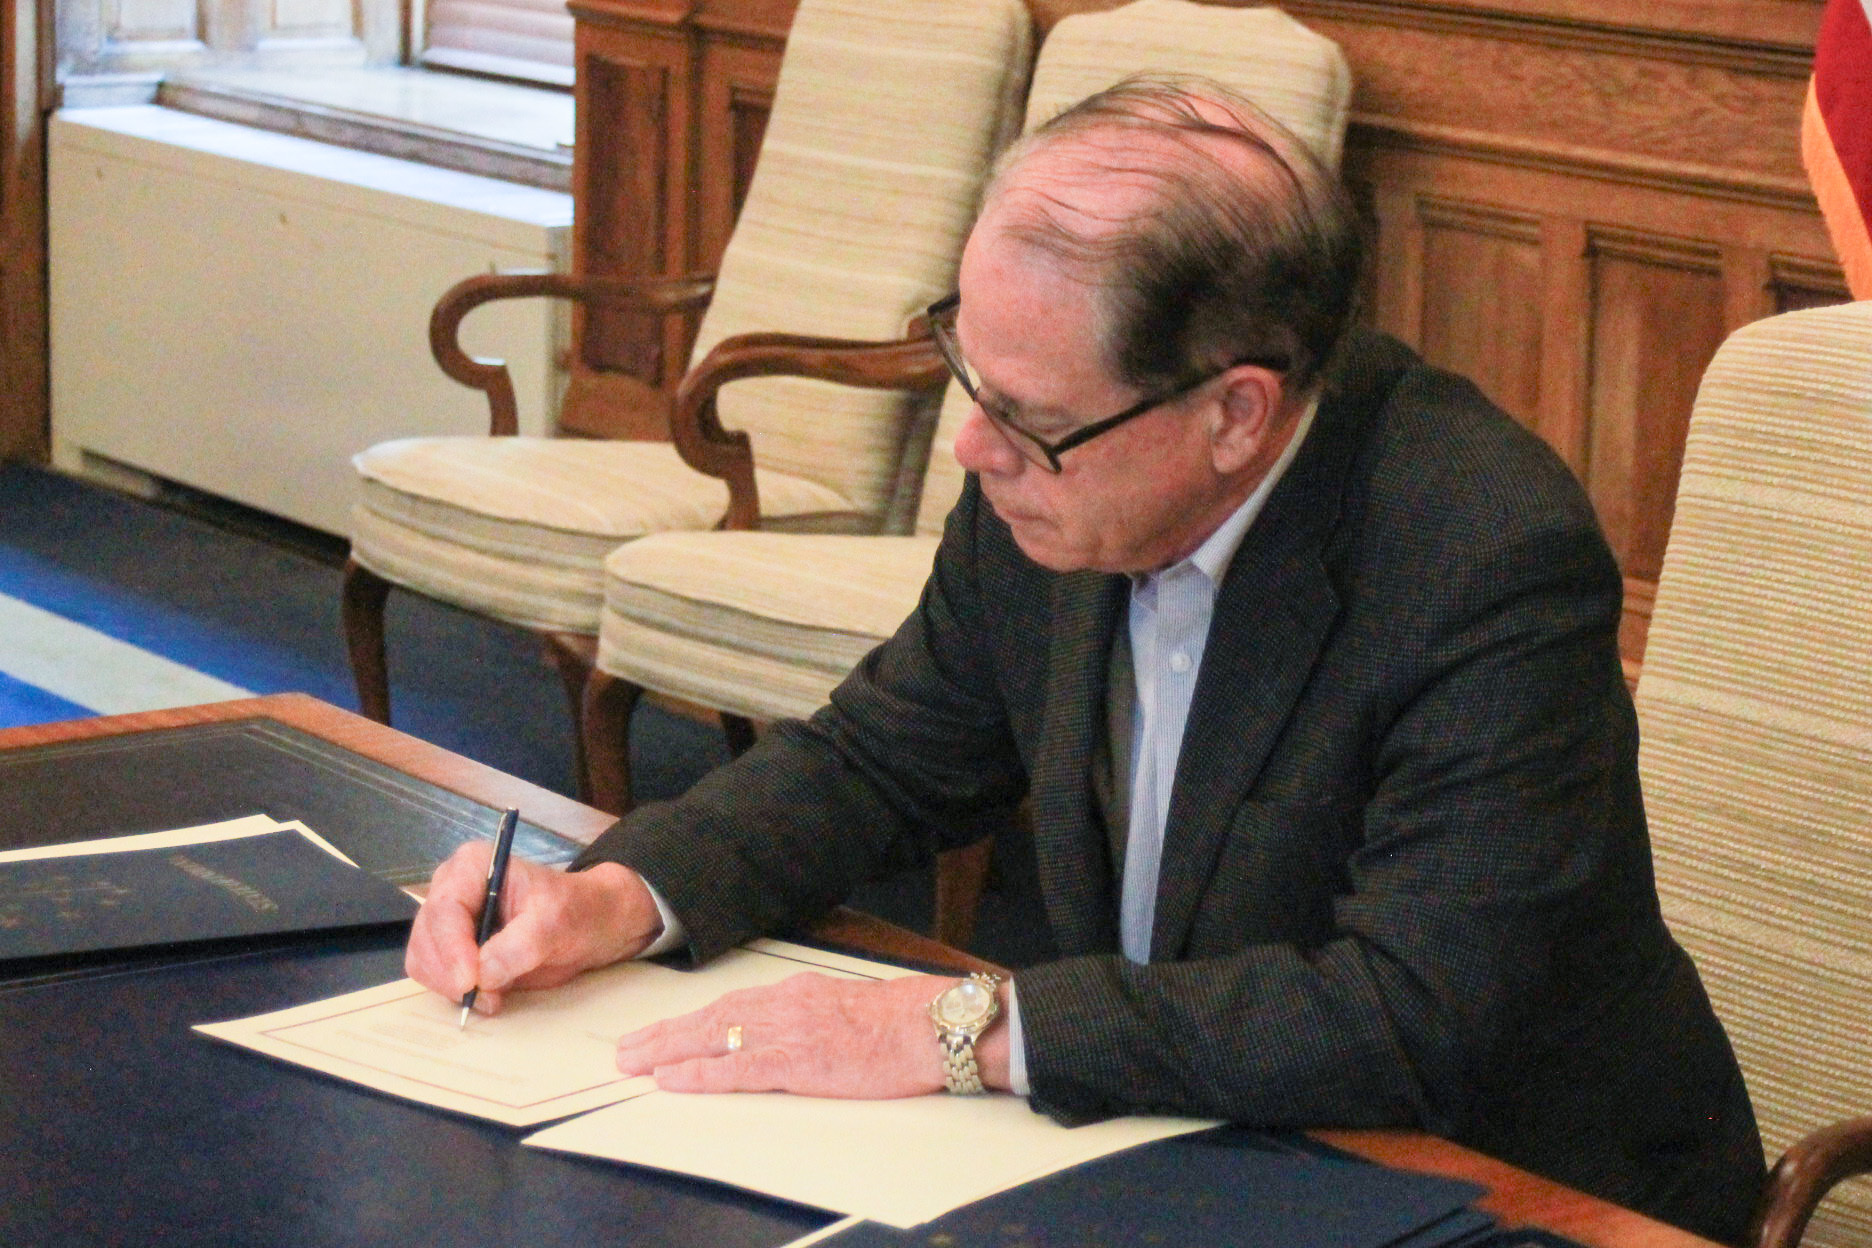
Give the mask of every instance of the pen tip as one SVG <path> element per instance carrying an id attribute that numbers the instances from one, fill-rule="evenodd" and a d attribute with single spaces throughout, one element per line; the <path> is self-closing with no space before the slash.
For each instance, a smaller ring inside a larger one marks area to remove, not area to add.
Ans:
<path id="1" fill-rule="evenodd" d="M 458 1031 L 464 1030 L 467 1021 L 471 1012 L 471 1007 L 464 1005 L 461 1010 L 460 1017 L 458 1023 Z"/>

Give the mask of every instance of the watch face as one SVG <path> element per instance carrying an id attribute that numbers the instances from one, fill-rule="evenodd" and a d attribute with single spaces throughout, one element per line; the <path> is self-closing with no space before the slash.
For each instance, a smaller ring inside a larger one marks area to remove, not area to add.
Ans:
<path id="1" fill-rule="evenodd" d="M 934 1013 L 938 1022 L 947 1026 L 964 1026 L 975 1022 L 986 1016 L 994 1000 L 991 990 L 979 982 L 972 980 L 965 980 L 943 993 L 938 999 Z"/>

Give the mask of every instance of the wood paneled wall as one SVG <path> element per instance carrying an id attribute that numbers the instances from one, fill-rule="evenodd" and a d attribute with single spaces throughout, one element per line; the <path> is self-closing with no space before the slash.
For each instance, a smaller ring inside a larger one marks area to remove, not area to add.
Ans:
<path id="1" fill-rule="evenodd" d="M 575 272 L 670 274 L 711 270 L 721 255 L 754 169 L 795 0 L 571 0 L 576 33 Z M 656 390 L 672 390 L 685 365 L 695 325 L 647 323 L 624 312 L 575 311 L 570 382 L 560 421 L 570 431 L 600 436 L 667 437 Z"/>
<path id="2" fill-rule="evenodd" d="M 52 79 L 48 37 L 53 13 L 49 0 L 0 0 L 0 171 L 0 457 L 42 458 L 45 454 L 48 402 L 46 324 L 44 120 Z"/>
<path id="3" fill-rule="evenodd" d="M 1467 0 L 1434 8 L 1347 0 L 1292 0 L 1291 12 L 1344 47 L 1358 82 L 1346 170 L 1376 224 L 1370 318 L 1440 363 L 1469 375 L 1500 405 L 1555 446 L 1586 485 L 1627 578 L 1623 650 L 1633 670 L 1641 654 L 1674 503 L 1685 429 L 1701 373 L 1725 335 L 1742 324 L 1776 312 L 1846 298 L 1798 158 L 1799 117 L 1821 6 L 1818 0 L 1756 0 L 1640 6 L 1594 0 Z"/>
<path id="4" fill-rule="evenodd" d="M 1846 295 L 1798 161 L 1798 119 L 1822 0 L 1334 0 L 1291 0 L 1283 7 L 1345 49 L 1357 84 L 1345 168 L 1374 228 L 1366 315 L 1437 362 L 1468 374 L 1505 409 L 1551 442 L 1586 484 L 1627 577 L 1624 653 L 1636 671 L 1669 525 L 1686 421 L 1702 369 L 1730 329 L 1778 310 L 1840 300 Z M 578 28 L 577 266 L 585 271 L 673 273 L 710 267 L 719 255 L 755 158 L 794 0 L 572 0 Z M 595 315 L 580 325 L 567 424 L 580 433 L 652 435 L 655 424 L 580 399 L 600 390 L 613 399 L 629 385 L 598 370 L 622 367 L 648 387 L 673 385 L 687 352 L 685 334 Z M 1030 0 L 1042 32 L 1069 12 L 1115 7 L 1117 0 Z"/>

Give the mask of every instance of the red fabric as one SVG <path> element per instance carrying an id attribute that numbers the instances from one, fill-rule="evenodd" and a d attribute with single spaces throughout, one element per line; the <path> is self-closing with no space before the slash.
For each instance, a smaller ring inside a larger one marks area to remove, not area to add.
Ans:
<path id="1" fill-rule="evenodd" d="M 1803 152 L 1807 169 L 1855 298 L 1872 298 L 1872 179 L 1872 19 L 1868 18 L 1867 0 L 1828 0 L 1817 42 L 1813 77 L 1803 127 Z"/>

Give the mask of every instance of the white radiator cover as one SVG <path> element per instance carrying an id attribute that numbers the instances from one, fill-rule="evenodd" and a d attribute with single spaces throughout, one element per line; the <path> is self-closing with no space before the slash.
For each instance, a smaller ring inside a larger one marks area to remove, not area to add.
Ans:
<path id="1" fill-rule="evenodd" d="M 569 196 L 298 139 L 150 106 L 65 111 L 54 116 L 49 132 L 52 437 L 55 464 L 78 471 L 95 456 L 332 532 L 346 535 L 356 484 L 349 458 L 369 445 L 397 436 L 486 433 L 486 400 L 442 375 L 428 350 L 427 319 L 440 293 L 474 273 L 563 267 L 573 214 Z M 472 354 L 506 359 L 514 375 L 523 433 L 547 433 L 556 418 L 564 311 L 549 299 L 486 304 L 465 321 L 463 343 Z"/>

